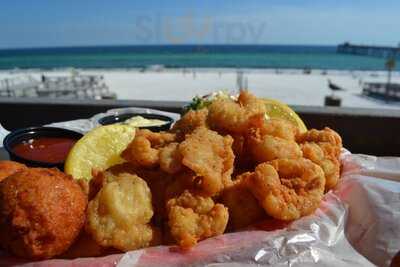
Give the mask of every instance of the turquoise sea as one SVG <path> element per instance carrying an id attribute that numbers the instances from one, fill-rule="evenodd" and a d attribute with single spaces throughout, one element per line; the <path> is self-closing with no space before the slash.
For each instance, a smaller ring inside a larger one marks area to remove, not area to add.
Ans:
<path id="1" fill-rule="evenodd" d="M 161 65 L 167 68 L 271 68 L 275 69 L 280 68 L 302 69 L 306 68 L 317 69 L 356 70 L 384 70 L 385 59 L 377 57 L 339 54 L 336 51 L 336 46 L 299 46 L 277 45 L 154 45 L 150 46 L 106 46 L 84 47 L 41 48 L 25 49 L 6 49 L 0 50 L 0 69 L 47 69 L 72 67 L 77 68 L 143 68 L 155 65 Z M 399 65 L 396 70 L 400 70 Z"/>

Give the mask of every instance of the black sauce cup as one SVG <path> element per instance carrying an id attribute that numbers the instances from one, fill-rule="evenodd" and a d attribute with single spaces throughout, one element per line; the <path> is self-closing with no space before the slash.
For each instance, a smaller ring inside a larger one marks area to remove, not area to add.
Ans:
<path id="1" fill-rule="evenodd" d="M 5 149 L 8 153 L 11 160 L 19 162 L 25 164 L 30 167 L 40 167 L 49 168 L 56 167 L 61 170 L 65 169 L 64 168 L 64 164 L 65 160 L 61 162 L 53 163 L 46 162 L 27 159 L 22 157 L 13 152 L 13 147 L 25 141 L 41 137 L 63 137 L 78 140 L 83 136 L 82 134 L 77 132 L 61 128 L 51 127 L 30 127 L 16 130 L 8 134 L 3 141 L 3 145 Z"/>
<path id="2" fill-rule="evenodd" d="M 117 114 L 104 117 L 99 119 L 98 122 L 102 125 L 108 125 L 116 123 L 120 123 L 125 121 L 131 118 L 136 116 L 140 116 L 146 119 L 155 119 L 165 121 L 165 124 L 160 125 L 156 126 L 148 126 L 138 127 L 141 129 L 148 129 L 154 132 L 166 131 L 170 129 L 172 124 L 175 121 L 170 117 L 158 114 L 140 113 L 124 113 L 122 114 Z"/>

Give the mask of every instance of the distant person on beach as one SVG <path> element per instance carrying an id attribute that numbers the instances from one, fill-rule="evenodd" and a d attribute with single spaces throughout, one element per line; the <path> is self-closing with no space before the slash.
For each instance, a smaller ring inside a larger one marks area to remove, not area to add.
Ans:
<path id="1" fill-rule="evenodd" d="M 41 82 L 44 83 L 45 83 L 46 79 L 46 78 L 42 73 L 41 78 Z"/>
<path id="2" fill-rule="evenodd" d="M 305 67 L 303 70 L 303 74 L 307 74 L 308 75 L 312 73 L 312 69 L 309 67 Z"/>

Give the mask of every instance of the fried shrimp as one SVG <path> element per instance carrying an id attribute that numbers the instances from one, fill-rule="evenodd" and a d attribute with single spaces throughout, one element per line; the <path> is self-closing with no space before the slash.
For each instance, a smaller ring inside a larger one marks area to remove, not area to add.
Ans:
<path id="1" fill-rule="evenodd" d="M 298 129 L 286 121 L 275 119 L 265 119 L 264 115 L 258 115 L 251 118 L 251 127 L 248 132 L 248 148 L 252 156 L 257 163 L 267 162 L 276 159 L 287 158 L 291 159 L 302 158 L 302 151 L 295 141 L 295 137 Z"/>
<path id="2" fill-rule="evenodd" d="M 329 147 L 325 145 L 324 144 L 326 151 L 331 151 L 329 152 L 338 158 L 340 154 L 342 146 L 342 140 L 339 134 L 327 127 L 326 126 L 323 130 L 319 130 L 313 129 L 306 132 L 297 136 L 296 140 L 298 143 L 302 143 L 309 142 L 329 144 L 331 148 L 327 148 Z"/>
<path id="3" fill-rule="evenodd" d="M 153 132 L 147 129 L 141 129 L 136 132 L 137 137 L 138 136 L 143 136 L 147 138 L 151 143 L 153 147 L 158 148 L 164 146 L 169 143 L 173 142 L 176 140 L 176 136 L 174 133 L 166 132 Z"/>
<path id="4" fill-rule="evenodd" d="M 125 150 L 122 152 L 121 156 L 126 160 L 130 162 L 135 165 L 147 168 L 152 168 L 156 167 L 159 163 L 159 148 L 175 140 L 175 135 L 170 133 L 163 132 L 157 133 L 152 132 L 146 129 L 142 130 L 137 130 L 135 137 Z"/>
<path id="5" fill-rule="evenodd" d="M 186 113 L 182 118 L 175 123 L 171 130 L 172 132 L 177 133 L 180 137 L 180 139 L 184 139 L 185 135 L 193 132 L 196 128 L 201 127 L 208 127 L 207 122 L 208 111 L 207 107 L 199 110 L 191 110 Z"/>
<path id="6" fill-rule="evenodd" d="M 0 161 L 0 182 L 4 179 L 11 175 L 15 173 L 26 169 L 27 167 L 23 164 L 16 162 L 12 161 L 8 161 L 4 160 L 5 161 Z"/>
<path id="7" fill-rule="evenodd" d="M 227 133 L 234 133 L 238 134 L 245 133 L 249 127 L 251 117 L 260 114 L 265 114 L 266 110 L 266 107 L 263 101 L 257 98 L 251 94 L 247 91 L 241 91 L 237 102 L 230 99 L 219 99 L 214 101 L 208 108 L 209 112 L 208 117 L 208 122 L 211 128 L 215 130 Z"/>
<path id="8" fill-rule="evenodd" d="M 229 212 L 228 230 L 237 230 L 243 228 L 263 219 L 266 215 L 265 212 L 256 199 L 247 187 L 244 181 L 250 173 L 244 173 L 235 179 L 232 185 L 224 189 L 221 195 L 220 200 L 223 205 L 227 207 Z"/>
<path id="9" fill-rule="evenodd" d="M 335 187 L 339 179 L 340 175 L 340 162 L 339 157 L 342 147 L 342 141 L 340 136 L 334 131 L 328 128 L 326 128 L 322 130 L 317 130 L 313 129 L 297 136 L 297 142 L 300 143 L 303 153 L 304 157 L 312 161 L 320 166 L 323 170 L 325 174 L 326 180 L 326 185 L 325 192 Z"/>
<path id="10" fill-rule="evenodd" d="M 291 123 L 287 121 L 280 119 L 266 119 L 264 114 L 260 114 L 250 118 L 250 127 L 258 129 L 260 135 L 269 135 L 281 138 L 287 140 L 291 141 L 295 141 L 296 136 L 300 130 Z"/>
<path id="11" fill-rule="evenodd" d="M 136 136 L 132 142 L 129 145 L 126 150 L 123 151 L 122 156 L 125 160 L 129 161 L 136 165 L 148 168 L 151 168 L 157 166 L 159 162 L 159 150 L 152 147 L 151 142 L 144 136 Z"/>
<path id="12" fill-rule="evenodd" d="M 231 183 L 231 175 L 233 171 L 234 155 L 231 147 L 234 140 L 229 136 L 224 137 L 215 132 L 203 127 L 201 127 L 196 129 L 193 133 L 187 136 L 185 140 L 179 146 L 179 150 L 182 156 L 182 164 L 191 170 L 197 175 L 196 179 L 197 189 L 207 196 L 213 196 L 220 192 L 223 188 Z"/>
<path id="13" fill-rule="evenodd" d="M 298 219 L 298 218 L 312 213 L 318 208 L 323 196 L 325 185 L 325 179 L 324 174 L 321 168 L 309 160 L 301 158 L 296 160 L 288 159 L 281 159 L 275 160 L 269 163 L 264 163 L 257 166 L 254 173 L 249 176 L 246 181 L 248 187 L 258 200 L 267 213 L 274 218 L 287 221 Z"/>
<path id="14" fill-rule="evenodd" d="M 189 191 L 185 191 L 177 198 L 173 198 L 167 202 L 168 217 L 169 219 L 168 223 L 172 236 L 182 249 L 188 249 L 195 245 L 199 240 L 218 235 L 223 234 L 227 225 L 229 216 L 228 211 L 222 204 L 215 204 L 212 198 L 193 195 Z"/>
<path id="15" fill-rule="evenodd" d="M 86 230 L 93 238 L 97 243 L 104 247 L 113 247 L 123 251 L 127 251 L 149 246 L 157 239 L 157 232 L 149 223 L 153 215 L 152 200 L 151 193 L 145 181 L 135 175 L 126 173 L 122 173 L 116 176 L 110 173 L 106 173 L 107 182 L 97 194 L 95 198 L 89 202 L 87 214 L 88 214 L 86 226 Z"/>
<path id="16" fill-rule="evenodd" d="M 302 157 L 302 151 L 295 141 L 295 130 L 293 126 L 281 120 L 265 120 L 263 117 L 257 116 L 252 119 L 252 128 L 248 132 L 248 148 L 252 156 L 257 163 L 260 163 L 276 159 L 285 158 L 294 159 Z"/>
<path id="17" fill-rule="evenodd" d="M 160 169 L 170 174 L 174 174 L 178 172 L 182 169 L 182 155 L 180 154 L 179 147 L 179 143 L 171 143 L 164 147 L 160 149 L 160 155 L 159 153 L 160 163 Z"/>
<path id="18" fill-rule="evenodd" d="M 259 163 L 270 161 L 276 159 L 285 159 L 283 158 L 292 159 L 297 159 L 302 157 L 302 152 L 300 148 L 296 142 L 287 140 L 269 135 L 259 136 L 256 132 L 250 136 L 249 141 L 249 148 L 255 161 Z"/>
<path id="19" fill-rule="evenodd" d="M 340 175 L 340 163 L 338 159 L 327 151 L 331 146 L 327 146 L 327 143 L 323 143 L 319 144 L 306 142 L 307 143 L 301 144 L 301 148 L 303 152 L 303 156 L 321 167 L 324 172 L 326 180 L 325 192 L 335 187 L 338 182 Z"/>

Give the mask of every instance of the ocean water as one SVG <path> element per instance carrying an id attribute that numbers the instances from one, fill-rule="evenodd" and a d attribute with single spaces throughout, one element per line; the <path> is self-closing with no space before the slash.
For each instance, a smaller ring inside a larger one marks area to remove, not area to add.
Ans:
<path id="1" fill-rule="evenodd" d="M 72 67 L 77 68 L 143 68 L 155 65 L 162 65 L 167 68 L 243 68 L 302 69 L 306 68 L 317 69 L 356 70 L 384 70 L 385 59 L 377 57 L 340 54 L 336 53 L 336 46 L 296 46 L 274 45 L 198 45 L 160 46 L 113 46 L 46 48 L 0 50 L 0 69 L 47 69 Z M 400 70 L 399 65 L 396 70 Z"/>

